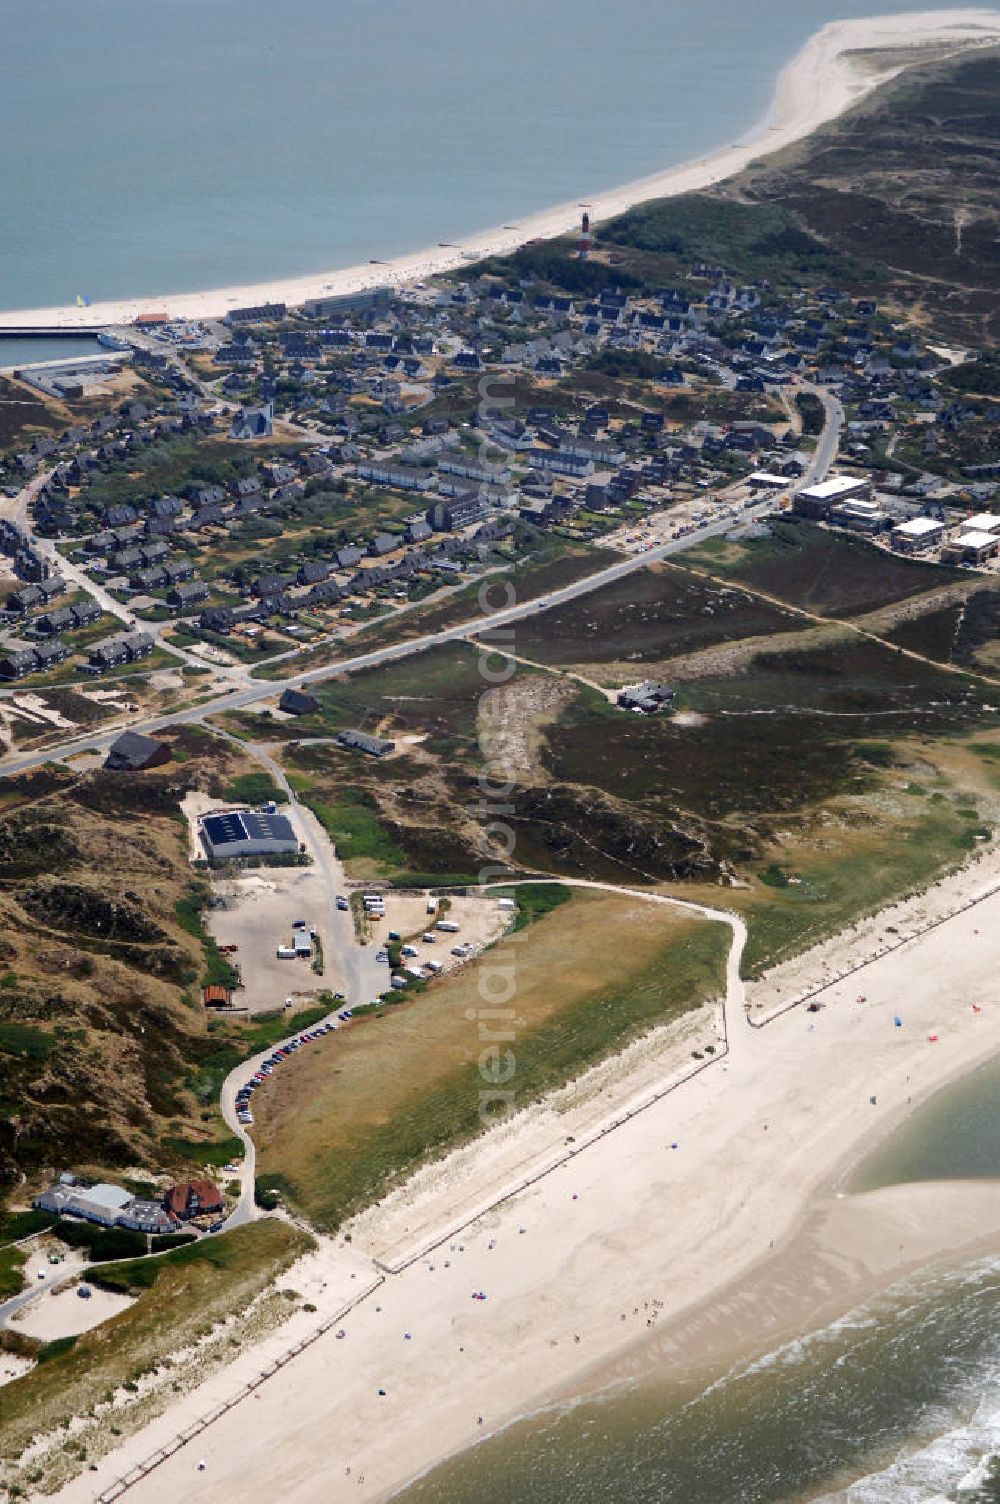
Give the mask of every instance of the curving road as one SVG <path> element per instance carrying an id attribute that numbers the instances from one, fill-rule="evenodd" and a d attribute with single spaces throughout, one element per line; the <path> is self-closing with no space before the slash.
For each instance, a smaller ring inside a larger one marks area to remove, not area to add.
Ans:
<path id="1" fill-rule="evenodd" d="M 321 933 L 328 946 L 334 942 L 343 974 L 346 1006 L 368 1001 L 385 988 L 386 969 L 375 960 L 376 946 L 363 947 L 357 942 L 352 914 L 335 908 L 335 896 L 347 888 L 344 868 L 325 829 L 313 813 L 300 802 L 282 767 L 261 744 L 247 743 L 224 732 L 220 733 L 258 761 L 284 791 L 293 809 L 296 823 L 324 879 L 330 904 L 320 923 Z M 224 1224 L 226 1231 L 252 1221 L 259 1215 L 254 1196 L 256 1169 L 255 1142 L 237 1116 L 236 1095 L 241 1085 L 252 1077 L 263 1061 L 300 1032 L 290 1018 L 289 1034 L 235 1068 L 225 1079 L 220 1093 L 220 1110 L 227 1125 L 243 1146 L 244 1156 L 240 1171 L 241 1193 L 236 1207 Z M 337 1023 L 335 1008 L 322 1022 Z"/>
<path id="2" fill-rule="evenodd" d="M 611 893 L 682 910 L 709 921 L 725 924 L 733 933 L 727 959 L 725 992 L 722 1005 L 726 1049 L 714 1058 L 717 1062 L 731 1052 L 733 1036 L 729 1030 L 729 1014 L 733 1007 L 745 1012 L 745 989 L 740 969 L 748 929 L 742 918 L 733 911 L 718 909 L 670 895 L 590 880 L 533 875 L 525 878 L 483 885 L 482 890 L 507 889 L 526 883 L 547 883 Z M 284 1040 L 269 1047 L 233 1070 L 223 1083 L 220 1105 L 224 1120 L 244 1146 L 241 1195 L 236 1208 L 225 1224 L 226 1230 L 253 1221 L 259 1214 L 254 1198 L 256 1151 L 253 1139 L 238 1119 L 235 1100 L 238 1089 L 280 1045 L 297 1036 L 299 1031 L 292 1029 Z M 569 1157 L 573 1157 L 606 1132 L 606 1126 L 577 1144 Z M 254 753 L 285 782 L 277 765 L 258 747 Z M 349 914 L 339 916 L 351 923 L 351 950 L 363 955 L 353 936 L 353 923 Z M 371 989 L 359 991 L 354 998 L 348 992 L 348 1003 L 371 996 Z M 397 1268 L 383 1268 L 382 1273 L 399 1273 L 404 1265 Z M 335 1010 L 323 1021 L 337 1023 Z M 506 1191 L 502 1199 L 507 1200 L 514 1192 Z M 734 1036 L 742 1044 L 743 1034 Z M 298 812 L 301 817 L 304 808 L 299 804 Z M 452 1229 L 447 1236 L 452 1236 L 459 1229 Z"/>
<path id="3" fill-rule="evenodd" d="M 199 706 L 180 711 L 130 720 L 128 729 L 149 734 L 230 711 L 239 710 L 280 695 L 285 688 L 298 688 L 348 673 L 374 668 L 419 654 L 427 649 L 504 627 L 582 597 L 706 539 L 731 531 L 734 527 L 759 519 L 774 509 L 772 500 L 768 498 L 745 510 L 738 522 L 728 516 L 683 538 L 670 540 L 641 554 L 630 555 L 597 572 L 547 594 L 494 611 L 485 610 L 477 619 L 350 657 L 282 679 L 262 680 L 223 694 Z M 112 730 L 81 735 L 43 749 L 10 755 L 0 761 L 0 776 L 8 776 L 89 749 L 105 750 L 121 733 L 121 726 Z"/>
<path id="4" fill-rule="evenodd" d="M 281 679 L 257 681 L 225 693 L 200 706 L 166 715 L 137 718 L 129 723 L 129 729 L 151 733 L 221 713 L 245 708 L 280 694 L 286 688 L 304 686 L 346 673 L 369 669 L 421 653 L 430 648 L 509 625 L 580 598 L 700 542 L 766 516 L 773 508 L 773 499 L 767 497 L 745 509 L 738 522 L 727 515 L 683 538 L 676 538 L 640 554 L 629 555 L 607 567 L 555 591 L 494 611 L 487 607 L 477 618 L 436 632 L 380 648 Z M 844 410 L 839 400 L 823 388 L 803 381 L 799 386 L 817 397 L 824 407 L 825 422 L 801 486 L 812 484 L 825 477 L 838 454 L 844 422 Z M 0 761 L 0 776 L 9 776 L 90 748 L 107 749 L 120 733 L 121 727 L 103 733 L 82 735 L 34 752 L 14 753 Z"/>

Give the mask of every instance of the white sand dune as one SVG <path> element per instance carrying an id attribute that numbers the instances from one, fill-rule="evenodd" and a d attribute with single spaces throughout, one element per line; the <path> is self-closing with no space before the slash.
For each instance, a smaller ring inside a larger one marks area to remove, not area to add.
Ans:
<path id="1" fill-rule="evenodd" d="M 133 1298 L 94 1286 L 85 1285 L 92 1292 L 86 1300 L 79 1295 L 79 1286 L 86 1283 L 85 1279 L 59 1289 L 46 1292 L 24 1307 L 19 1315 L 15 1329 L 20 1333 L 46 1342 L 87 1331 L 109 1319 L 132 1304 Z"/>
<path id="2" fill-rule="evenodd" d="M 965 47 L 1000 42 L 1000 11 L 990 8 L 933 11 L 833 22 L 817 32 L 781 74 L 772 108 L 762 128 L 709 155 L 605 192 L 590 199 L 592 220 L 601 221 L 649 199 L 703 189 L 742 170 L 753 159 L 796 142 L 839 115 L 900 69 L 898 58 L 887 59 L 884 66 L 856 54 L 874 49 Z M 564 204 L 522 218 L 515 228 L 486 229 L 453 248 L 440 247 L 403 255 L 377 266 L 369 264 L 286 279 L 192 293 L 173 293 L 166 289 L 150 296 L 95 303 L 88 308 L 58 307 L 0 312 L 0 327 L 38 324 L 66 328 L 129 323 L 142 313 L 166 311 L 175 318 L 217 317 L 236 306 L 256 306 L 272 300 L 296 306 L 309 298 L 353 293 L 377 286 L 398 287 L 459 266 L 469 251 L 484 256 L 509 252 L 533 238 L 550 238 L 573 230 L 580 222 L 580 204 Z"/>

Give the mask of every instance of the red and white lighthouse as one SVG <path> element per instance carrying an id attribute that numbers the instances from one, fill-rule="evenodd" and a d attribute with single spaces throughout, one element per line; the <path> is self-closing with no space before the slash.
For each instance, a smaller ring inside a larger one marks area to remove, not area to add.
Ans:
<path id="1" fill-rule="evenodd" d="M 589 212 L 585 210 L 582 217 L 580 242 L 579 243 L 579 259 L 587 259 L 590 254 L 592 244 Z"/>

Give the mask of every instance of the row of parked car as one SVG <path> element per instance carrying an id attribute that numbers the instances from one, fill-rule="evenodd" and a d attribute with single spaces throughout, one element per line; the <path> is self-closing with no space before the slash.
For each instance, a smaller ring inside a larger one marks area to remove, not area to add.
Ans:
<path id="1" fill-rule="evenodd" d="M 251 1126 L 254 1120 L 250 1104 L 253 1093 L 274 1071 L 298 1049 L 307 1043 L 318 1039 L 335 1030 L 337 1026 L 336 1022 L 329 1021 L 303 1032 L 283 1045 L 276 1047 L 273 1053 L 264 1060 L 251 1078 L 240 1087 L 236 1095 L 237 1116 L 241 1124 Z M 342 1021 L 352 1017 L 352 1010 L 345 1007 L 338 1012 L 337 1018 Z"/>

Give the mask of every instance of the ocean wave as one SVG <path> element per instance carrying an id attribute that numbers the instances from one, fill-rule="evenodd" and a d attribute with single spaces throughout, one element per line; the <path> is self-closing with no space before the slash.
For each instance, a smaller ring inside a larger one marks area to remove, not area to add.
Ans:
<path id="1" fill-rule="evenodd" d="M 952 1424 L 924 1444 L 905 1449 L 881 1470 L 870 1472 L 844 1488 L 815 1500 L 813 1504 L 986 1504 L 997 1496 L 983 1493 L 1000 1452 L 1000 1373 L 996 1374 L 989 1393 L 981 1399 L 972 1418 Z"/>

